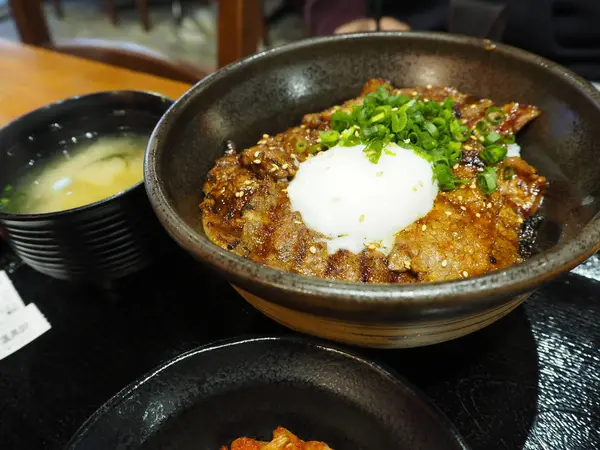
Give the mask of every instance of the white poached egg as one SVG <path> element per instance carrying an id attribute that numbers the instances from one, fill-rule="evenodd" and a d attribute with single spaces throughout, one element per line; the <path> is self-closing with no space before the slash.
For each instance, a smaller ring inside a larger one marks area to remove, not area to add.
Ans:
<path id="1" fill-rule="evenodd" d="M 394 244 L 395 234 L 425 215 L 431 210 L 438 191 L 437 183 L 434 179 L 431 164 L 411 150 L 402 148 L 395 144 L 389 144 L 376 164 L 371 162 L 363 152 L 365 145 L 349 147 L 336 146 L 302 162 L 294 178 L 287 188 L 292 210 L 300 213 L 305 224 L 310 228 L 326 236 L 328 253 L 332 254 L 343 248 L 357 254 L 366 246 L 375 245 L 386 255 L 390 252 Z"/>

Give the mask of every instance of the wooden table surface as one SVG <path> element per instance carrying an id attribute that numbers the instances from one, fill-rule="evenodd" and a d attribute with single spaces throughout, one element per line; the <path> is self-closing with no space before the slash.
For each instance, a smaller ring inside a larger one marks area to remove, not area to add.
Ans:
<path id="1" fill-rule="evenodd" d="M 175 99 L 185 92 L 190 86 L 186 84 L 95 62 L 32 47 L 0 39 L 0 126 L 26 113 L 46 104 L 75 95 L 107 90 L 131 89 L 153 91 Z"/>

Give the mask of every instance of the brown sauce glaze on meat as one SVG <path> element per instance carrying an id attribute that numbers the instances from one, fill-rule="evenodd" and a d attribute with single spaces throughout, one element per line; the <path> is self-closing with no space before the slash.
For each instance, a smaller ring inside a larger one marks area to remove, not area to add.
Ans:
<path id="1" fill-rule="evenodd" d="M 353 104 L 361 104 L 363 96 L 383 85 L 384 80 L 371 80 L 364 86 L 361 96 L 319 113 L 305 115 L 301 125 L 274 136 L 264 135 L 256 145 L 237 153 L 232 150 L 217 160 L 204 185 L 204 199 L 201 204 L 205 232 L 212 242 L 239 255 L 270 267 L 314 277 L 356 282 L 395 283 L 429 282 L 468 277 L 507 267 L 522 261 L 519 251 L 519 241 L 522 224 L 536 212 L 547 186 L 546 179 L 524 160 L 518 157 L 507 158 L 499 164 L 499 174 L 503 173 L 503 167 L 511 166 L 515 176 L 509 179 L 498 176 L 498 190 L 488 195 L 477 188 L 475 179 L 483 166 L 478 154 L 484 147 L 475 136 L 463 143 L 461 163 L 452 169 L 458 177 L 469 180 L 466 185 L 453 191 L 439 193 L 430 212 L 397 234 L 394 249 L 386 256 L 374 248 L 366 248 L 358 255 L 342 249 L 333 255 L 328 254 L 324 237 L 305 226 L 299 213 L 292 211 L 286 188 L 296 172 L 300 163 L 310 157 L 309 152 L 296 152 L 296 141 L 303 140 L 311 146 L 317 143 L 320 131 L 329 129 L 330 116 L 338 109 L 351 110 Z M 393 92 L 429 100 L 442 101 L 448 96 L 453 98 L 460 113 L 461 121 L 471 129 L 484 118 L 486 109 L 494 105 L 490 99 L 477 99 L 448 87 L 422 87 L 406 89 L 398 89 Z M 507 113 L 506 120 L 494 129 L 501 134 L 516 133 L 527 123 L 540 114 L 538 107 L 516 103 L 500 106 Z"/>

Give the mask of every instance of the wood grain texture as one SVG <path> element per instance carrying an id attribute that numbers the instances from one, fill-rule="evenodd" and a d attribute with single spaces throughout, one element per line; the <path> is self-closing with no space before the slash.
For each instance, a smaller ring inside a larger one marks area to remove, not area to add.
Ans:
<path id="1" fill-rule="evenodd" d="M 154 91 L 175 99 L 187 90 L 190 86 L 186 84 L 78 58 L 44 50 L 0 40 L 0 65 L 2 72 L 0 79 L 0 126 L 30 111 L 49 103 L 76 95 L 106 90 L 117 90 L 126 89 Z"/>
<path id="2" fill-rule="evenodd" d="M 265 27 L 261 2 L 258 0 L 219 0 L 218 5 L 218 66 L 222 67 L 239 59 L 250 55 L 256 52 L 259 41 L 265 36 Z"/>

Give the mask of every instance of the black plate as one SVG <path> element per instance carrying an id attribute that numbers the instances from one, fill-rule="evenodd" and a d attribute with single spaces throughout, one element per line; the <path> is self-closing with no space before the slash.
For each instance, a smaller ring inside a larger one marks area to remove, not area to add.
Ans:
<path id="1" fill-rule="evenodd" d="M 286 427 L 303 439 L 324 441 L 337 450 L 374 449 L 414 450 L 467 449 L 466 445 L 450 423 L 423 395 L 403 380 L 372 363 L 342 350 L 299 338 L 259 338 L 245 340 L 227 341 L 188 352 L 167 363 L 122 391 L 97 411 L 81 428 L 68 446 L 69 449 L 173 449 L 216 450 L 242 435 L 269 441 L 273 430 L 280 425 Z"/>

